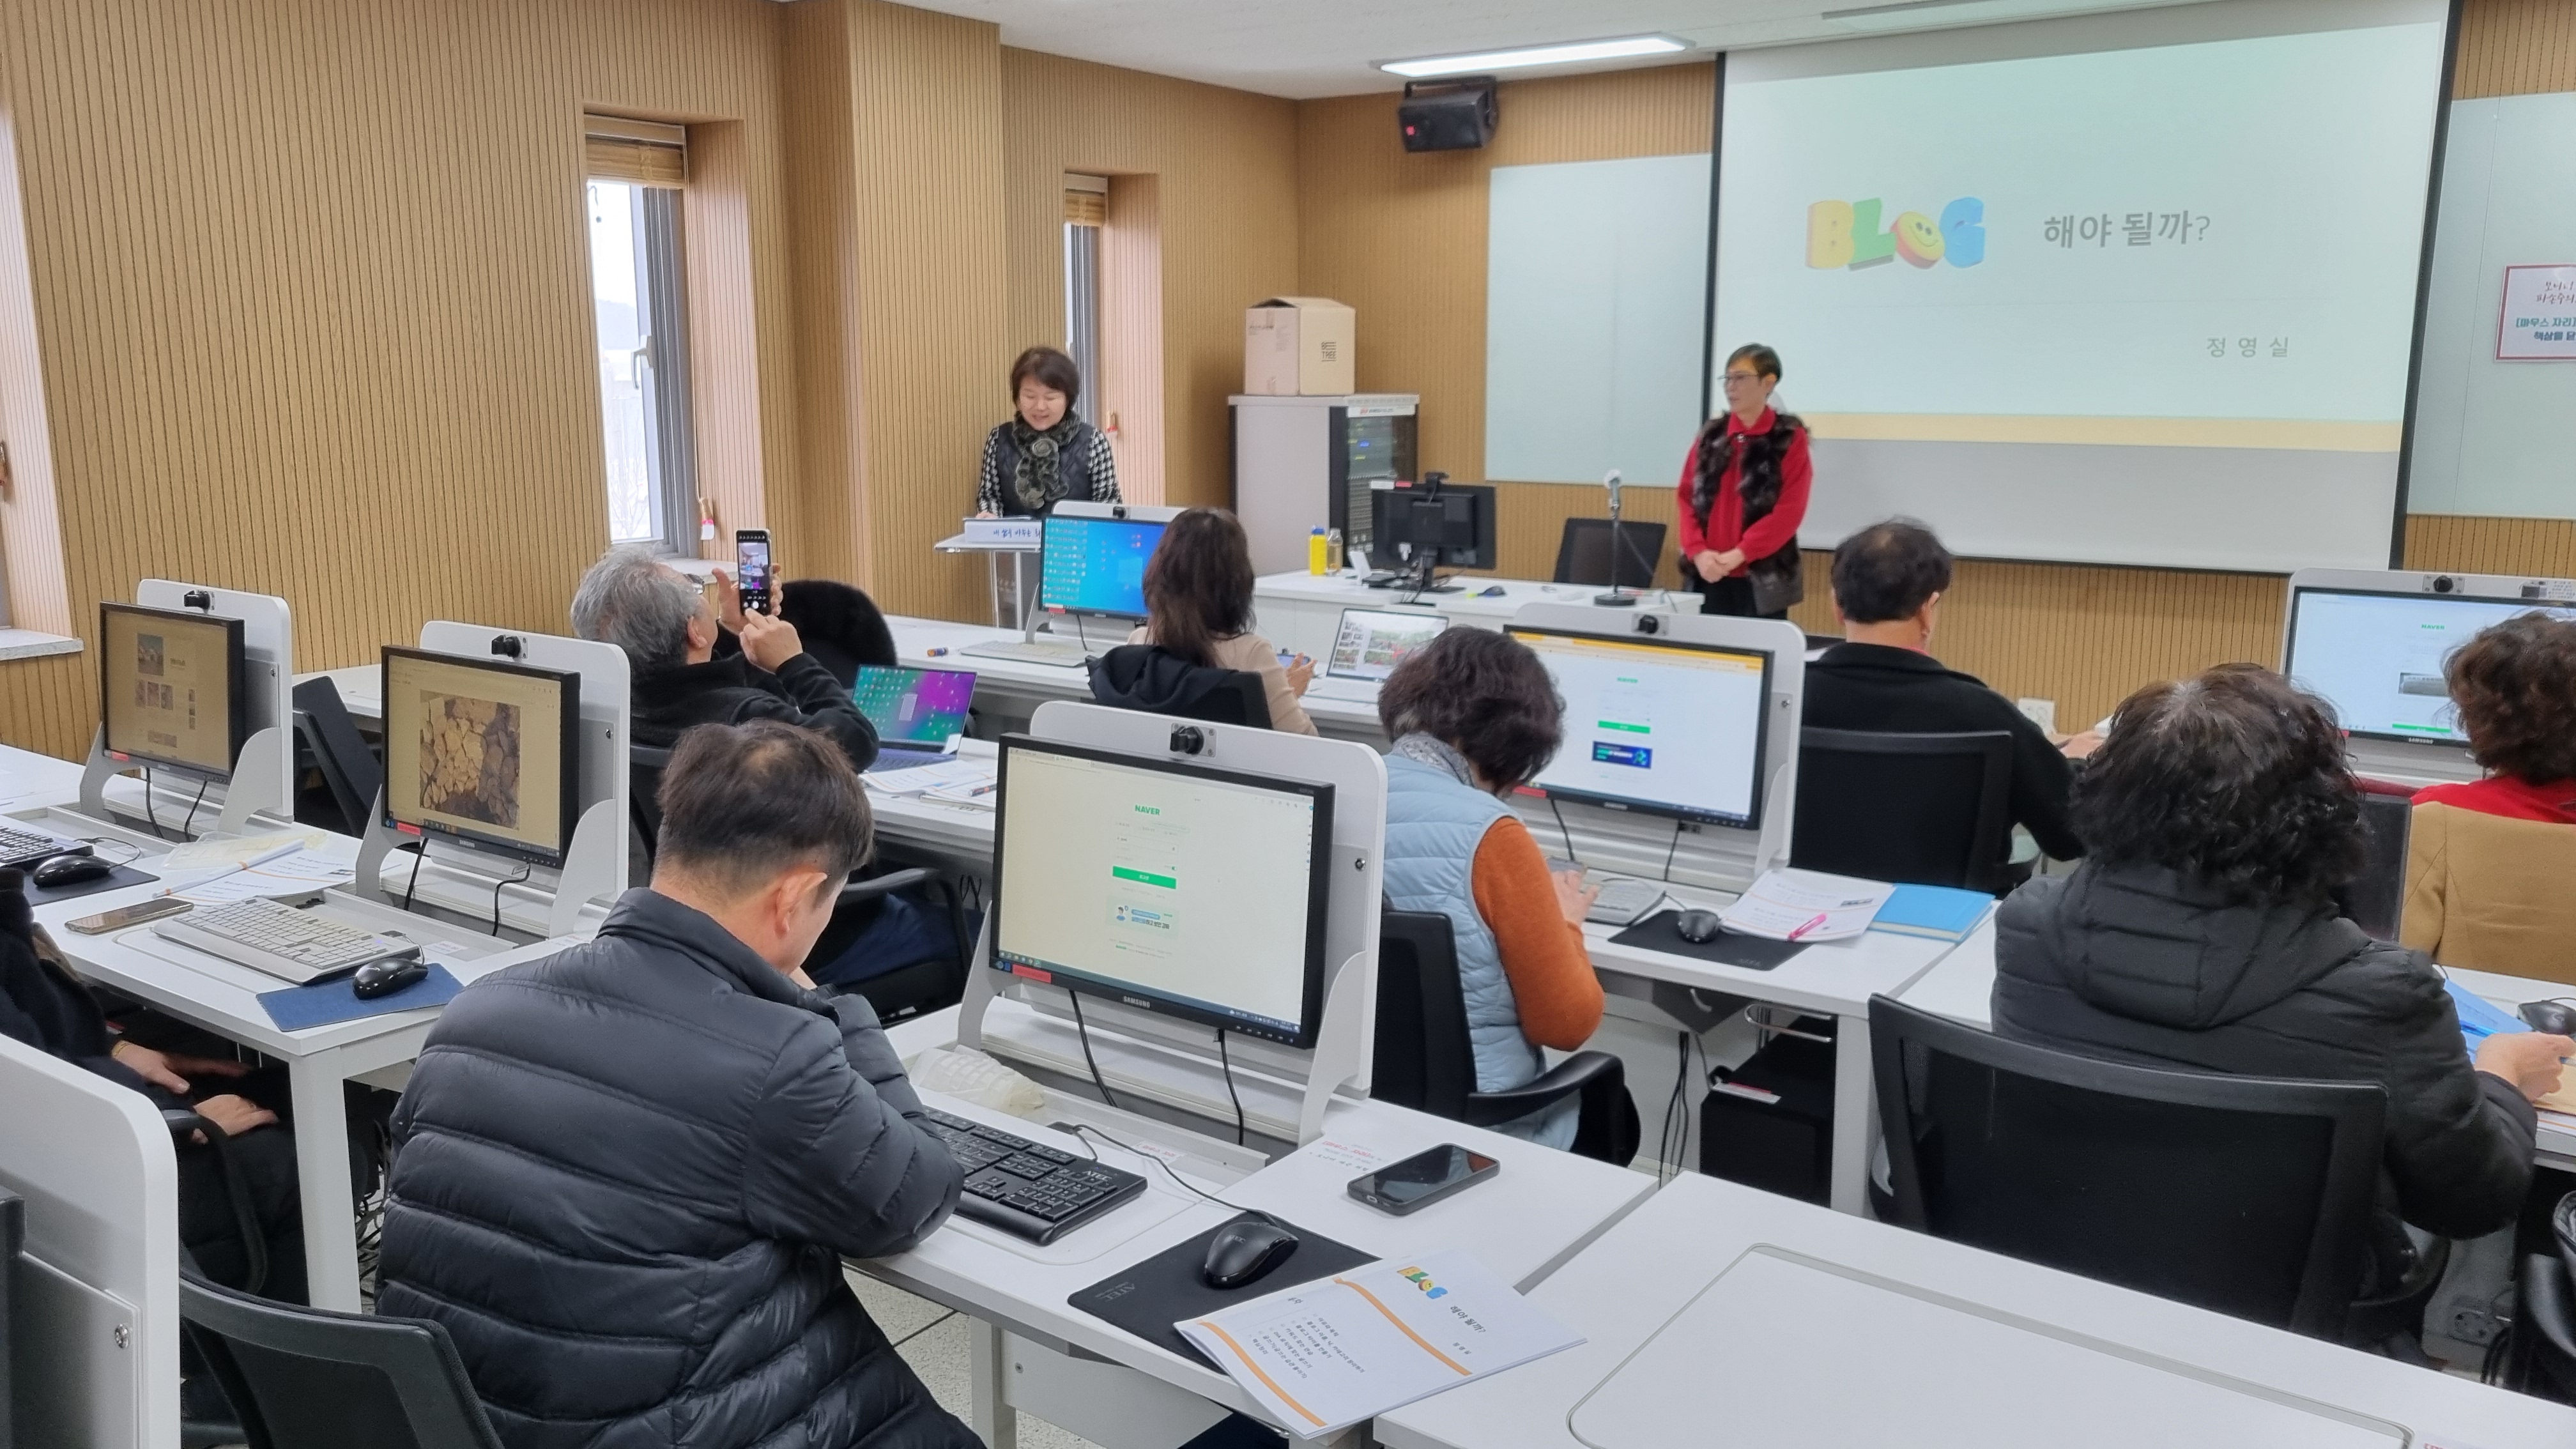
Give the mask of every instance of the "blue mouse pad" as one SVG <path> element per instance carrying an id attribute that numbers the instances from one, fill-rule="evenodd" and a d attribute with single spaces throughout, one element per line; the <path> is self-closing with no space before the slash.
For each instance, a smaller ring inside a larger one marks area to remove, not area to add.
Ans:
<path id="1" fill-rule="evenodd" d="M 366 1017 L 443 1005 L 460 993 L 462 986 L 443 965 L 432 964 L 425 978 L 393 993 L 361 1001 L 353 991 L 354 972 L 298 986 L 263 993 L 257 998 L 280 1030 L 295 1031 Z"/>

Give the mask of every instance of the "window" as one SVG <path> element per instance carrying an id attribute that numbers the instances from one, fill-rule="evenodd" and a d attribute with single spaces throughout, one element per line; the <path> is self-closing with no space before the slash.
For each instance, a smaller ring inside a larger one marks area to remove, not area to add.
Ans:
<path id="1" fill-rule="evenodd" d="M 1068 174 L 1065 179 L 1065 282 L 1067 351 L 1082 378 L 1082 397 L 1076 411 L 1096 425 L 1106 425 L 1107 415 L 1103 408 L 1100 369 L 1100 239 L 1105 214 L 1108 182 L 1103 178 Z"/>
<path id="2" fill-rule="evenodd" d="M 587 213 L 598 372 L 604 433 L 606 506 L 610 541 L 655 543 L 676 554 L 695 553 L 698 511 L 691 420 L 679 183 L 686 171 L 681 128 L 593 116 L 588 151 Z"/>

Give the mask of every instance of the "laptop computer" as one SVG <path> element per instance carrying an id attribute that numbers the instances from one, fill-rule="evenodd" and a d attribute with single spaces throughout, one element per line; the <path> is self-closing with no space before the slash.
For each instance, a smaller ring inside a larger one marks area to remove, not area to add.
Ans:
<path id="1" fill-rule="evenodd" d="M 966 731 L 977 677 L 973 671 L 861 665 L 852 687 L 853 702 L 876 730 L 880 743 L 879 754 L 869 773 L 909 768 L 949 758 L 948 741 Z"/>
<path id="2" fill-rule="evenodd" d="M 1406 655 L 1430 641 L 1450 625 L 1443 615 L 1407 610 L 1351 608 L 1343 610 L 1323 675 L 1310 684 L 1306 697 L 1374 704 L 1382 684 Z"/>

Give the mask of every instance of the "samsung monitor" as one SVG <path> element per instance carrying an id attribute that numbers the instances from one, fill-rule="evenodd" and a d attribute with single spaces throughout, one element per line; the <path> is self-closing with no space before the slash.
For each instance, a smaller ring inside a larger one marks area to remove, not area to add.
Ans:
<path id="1" fill-rule="evenodd" d="M 238 618 L 118 603 L 101 604 L 101 704 L 105 749 L 113 758 L 213 780 L 227 780 L 250 733 L 244 623 Z"/>
<path id="2" fill-rule="evenodd" d="M 1013 734 L 1001 742 L 992 967 L 1036 982 L 1304 1049 L 1313 1047 L 1322 1014 L 1334 786 L 1225 769 L 1193 760 L 1141 756 Z"/>
<path id="3" fill-rule="evenodd" d="M 388 646 L 383 649 L 381 691 L 385 760 L 384 821 L 404 835 L 441 837 L 543 866 L 562 866 L 579 813 L 579 674 L 483 658 Z"/>
<path id="4" fill-rule="evenodd" d="M 1438 567 L 1486 570 L 1496 568 L 1496 491 L 1491 485 L 1442 483 L 1387 490 L 1377 501 L 1373 558 L 1382 565 L 1427 560 Z"/>
<path id="5" fill-rule="evenodd" d="M 1325 673 L 1330 678 L 1382 683 L 1408 655 L 1437 637 L 1450 623 L 1443 615 L 1403 611 L 1348 608 L 1343 609 Z"/>
<path id="6" fill-rule="evenodd" d="M 1059 508 L 1050 511 L 1043 524 L 1039 602 L 1048 611 L 1137 619 L 1147 615 L 1143 582 L 1146 567 L 1167 526 L 1164 518 L 1076 513 Z"/>
<path id="7" fill-rule="evenodd" d="M 853 702 L 874 727 L 883 742 L 945 746 L 952 737 L 965 733 L 977 676 L 970 671 L 868 665 L 859 667 L 852 689 Z"/>
<path id="8" fill-rule="evenodd" d="M 2488 626 L 2536 609 L 2576 620 L 2576 607 L 2525 599 L 2445 593 L 2297 586 L 2292 591 L 2283 673 L 2329 702 L 2347 733 L 2372 739 L 2424 741 L 2463 746 L 2468 742 L 2446 689 L 2445 666 L 2451 653 Z"/>
<path id="9" fill-rule="evenodd" d="M 1552 629 L 1513 627 L 1509 634 L 1539 654 L 1565 703 L 1563 740 L 1555 756 L 1531 784 L 1548 797 L 1750 830 L 1761 825 L 1770 652 L 1644 637 L 1608 638 Z"/>

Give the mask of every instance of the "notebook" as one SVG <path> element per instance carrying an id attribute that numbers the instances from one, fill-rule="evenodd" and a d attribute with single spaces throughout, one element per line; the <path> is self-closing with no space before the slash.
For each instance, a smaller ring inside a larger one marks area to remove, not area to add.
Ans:
<path id="1" fill-rule="evenodd" d="M 1995 902 L 1995 898 L 1980 891 L 1900 883 L 1872 920 L 1870 929 L 1958 942 L 1975 929 Z"/>

